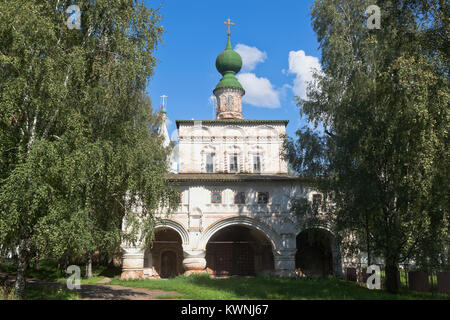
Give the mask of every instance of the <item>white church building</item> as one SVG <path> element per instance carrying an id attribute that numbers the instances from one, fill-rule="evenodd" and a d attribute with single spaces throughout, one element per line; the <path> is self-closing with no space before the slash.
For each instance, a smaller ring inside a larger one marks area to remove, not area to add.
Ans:
<path id="1" fill-rule="evenodd" d="M 157 278 L 166 278 L 178 275 L 206 272 L 215 276 L 248 275 L 267 273 L 285 277 L 291 277 L 300 274 L 317 276 L 342 273 L 341 253 L 331 231 L 326 228 L 318 228 L 313 231 L 322 234 L 320 243 L 310 241 L 303 223 L 289 211 L 291 200 L 302 197 L 310 201 L 321 200 L 320 196 L 309 186 L 308 179 L 288 174 L 288 166 L 283 157 L 283 144 L 288 120 L 249 120 L 242 117 L 242 98 L 245 92 L 235 75 L 239 72 L 242 66 L 242 58 L 232 48 L 229 31 L 226 49 L 217 57 L 216 66 L 222 77 L 213 92 L 216 98 L 216 120 L 176 120 L 178 132 L 178 164 L 168 176 L 168 181 L 182 193 L 179 208 L 168 216 L 160 213 L 152 248 L 122 246 L 124 251 L 122 279 L 128 279 L 152 277 Z M 161 132 L 166 138 L 166 144 L 170 142 L 165 124 L 161 127 Z"/>

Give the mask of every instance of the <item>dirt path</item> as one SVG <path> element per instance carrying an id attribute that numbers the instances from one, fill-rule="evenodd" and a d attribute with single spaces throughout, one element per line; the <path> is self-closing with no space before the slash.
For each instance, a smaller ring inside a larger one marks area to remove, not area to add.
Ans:
<path id="1" fill-rule="evenodd" d="M 133 288 L 114 285 L 81 285 L 80 296 L 82 300 L 161 300 L 161 296 L 168 297 L 163 299 L 170 299 L 169 296 L 180 296 L 181 294 L 177 292 L 171 291 L 153 290 L 137 288 Z"/>
<path id="2" fill-rule="evenodd" d="M 81 287 L 78 291 L 81 300 L 157 300 L 170 299 L 171 296 L 175 297 L 182 295 L 179 293 L 174 291 L 152 290 L 148 289 L 134 288 L 115 285 L 108 285 L 82 284 Z M 67 289 L 66 283 L 50 282 L 34 279 L 27 278 L 27 285 L 34 286 L 50 286 L 65 289 Z M 9 278 L 9 280 L 14 281 L 13 279 Z M 158 298 L 163 297 L 165 298 Z"/>

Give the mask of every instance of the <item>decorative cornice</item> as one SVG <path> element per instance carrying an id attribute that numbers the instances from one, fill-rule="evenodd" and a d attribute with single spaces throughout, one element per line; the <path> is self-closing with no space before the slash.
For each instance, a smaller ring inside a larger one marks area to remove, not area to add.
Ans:
<path id="1" fill-rule="evenodd" d="M 203 124 L 213 125 L 218 124 L 218 125 L 223 124 L 240 124 L 238 125 L 247 124 L 282 124 L 286 127 L 289 122 L 289 120 L 258 120 L 236 119 L 220 119 L 218 120 L 176 120 L 176 124 L 178 129 L 181 123 L 182 124 L 190 124 L 194 125 L 194 122 L 197 123 L 201 122 Z"/>
<path id="2" fill-rule="evenodd" d="M 217 136 L 198 136 L 187 135 L 183 136 L 179 136 L 178 139 L 180 141 L 193 141 L 212 142 L 231 141 L 235 141 L 244 142 L 242 141 L 251 142 L 269 141 L 276 142 L 283 142 L 284 139 L 274 136 Z"/>

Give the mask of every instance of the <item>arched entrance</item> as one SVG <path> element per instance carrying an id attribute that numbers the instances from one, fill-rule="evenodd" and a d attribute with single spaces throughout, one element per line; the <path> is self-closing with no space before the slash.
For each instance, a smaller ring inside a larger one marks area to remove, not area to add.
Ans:
<path id="1" fill-rule="evenodd" d="M 144 269 L 151 269 L 153 277 L 169 278 L 174 277 L 185 272 L 182 265 L 183 257 L 182 240 L 178 232 L 170 228 L 159 227 L 155 232 L 155 237 L 152 244 L 152 247 L 146 251 L 144 258 Z"/>
<path id="2" fill-rule="evenodd" d="M 242 275 L 240 276 L 254 275 L 260 272 L 274 271 L 274 262 L 271 243 L 261 231 L 246 226 L 234 225 L 219 229 L 209 240 L 206 246 L 206 258 L 207 268 L 209 272 L 217 276 Z"/>
<path id="3" fill-rule="evenodd" d="M 332 235 L 327 230 L 315 228 L 317 229 L 308 229 L 301 232 L 296 239 L 297 250 L 295 260 L 297 274 L 315 277 L 329 275 L 333 274 Z"/>

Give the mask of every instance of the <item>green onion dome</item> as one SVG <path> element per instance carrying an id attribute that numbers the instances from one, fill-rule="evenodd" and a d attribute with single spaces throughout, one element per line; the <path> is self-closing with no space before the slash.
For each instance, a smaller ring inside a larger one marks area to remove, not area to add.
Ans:
<path id="1" fill-rule="evenodd" d="M 228 37 L 228 42 L 225 50 L 221 53 L 219 55 L 216 60 L 216 67 L 219 72 L 224 76 L 228 72 L 233 72 L 231 73 L 236 74 L 241 70 L 242 66 L 242 58 L 237 52 L 232 49 L 230 37 Z"/>
<path id="2" fill-rule="evenodd" d="M 244 90 L 242 86 L 239 82 L 235 76 L 242 68 L 242 59 L 240 55 L 235 51 L 232 48 L 230 36 L 228 36 L 228 42 L 225 50 L 221 53 L 219 55 L 216 60 L 216 67 L 220 74 L 221 73 L 223 77 L 220 81 L 216 87 L 214 91 L 221 88 L 234 88 Z"/>

